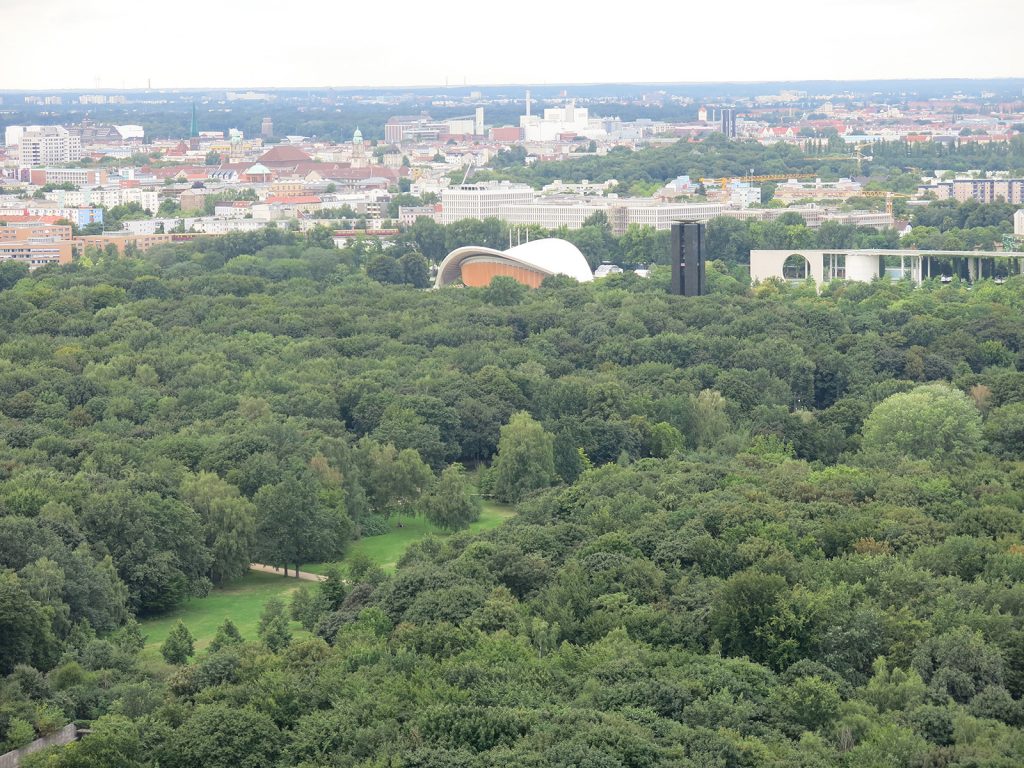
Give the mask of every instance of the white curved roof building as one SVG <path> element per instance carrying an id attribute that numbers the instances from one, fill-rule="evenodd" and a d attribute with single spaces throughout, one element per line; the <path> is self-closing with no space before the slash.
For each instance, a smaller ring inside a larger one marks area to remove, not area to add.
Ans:
<path id="1" fill-rule="evenodd" d="M 564 240 L 556 238 L 547 238 L 522 244 L 503 251 L 480 246 L 466 246 L 453 251 L 440 263 L 434 287 L 441 287 L 457 282 L 472 287 L 485 287 L 497 276 L 509 276 L 530 287 L 538 287 L 547 276 L 557 274 L 569 276 L 581 282 L 593 281 L 593 274 L 586 259 L 576 246 Z"/>

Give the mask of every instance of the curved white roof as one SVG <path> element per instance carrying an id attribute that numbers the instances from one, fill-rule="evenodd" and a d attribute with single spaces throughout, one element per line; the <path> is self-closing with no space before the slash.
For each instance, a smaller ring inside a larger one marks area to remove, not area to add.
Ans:
<path id="1" fill-rule="evenodd" d="M 560 274 L 571 277 L 581 282 L 593 281 L 593 274 L 586 259 L 576 246 L 569 242 L 558 238 L 546 238 L 525 243 L 503 251 L 480 246 L 468 246 L 455 249 L 440 263 L 434 287 L 442 287 L 460 279 L 461 264 L 468 259 L 476 257 L 491 257 L 528 267 L 547 275 Z"/>

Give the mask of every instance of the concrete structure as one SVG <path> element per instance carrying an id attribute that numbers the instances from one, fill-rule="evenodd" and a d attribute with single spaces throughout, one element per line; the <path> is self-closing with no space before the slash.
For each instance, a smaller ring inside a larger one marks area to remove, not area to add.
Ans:
<path id="1" fill-rule="evenodd" d="M 1014 227 L 1014 234 L 1019 235 L 1024 235 L 1024 208 L 1016 212 L 1013 219 Z"/>
<path id="2" fill-rule="evenodd" d="M 862 184 L 847 178 L 841 178 L 835 182 L 823 182 L 819 178 L 812 181 L 802 182 L 796 179 L 791 179 L 778 185 L 774 194 L 774 198 L 782 202 L 792 202 L 802 199 L 828 199 L 843 200 L 859 195 L 863 190 Z"/>
<path id="3" fill-rule="evenodd" d="M 526 184 L 496 183 L 463 185 L 442 191 L 441 198 L 442 210 L 439 222 L 446 225 L 467 218 L 483 219 L 492 217 L 500 219 L 502 206 L 518 203 L 531 203 L 534 198 L 534 190 Z"/>
<path id="4" fill-rule="evenodd" d="M 869 282 L 884 275 L 894 279 L 910 279 L 918 284 L 935 276 L 950 279 L 954 276 L 969 281 L 1012 274 L 1024 274 L 1024 253 L 996 251 L 926 251 L 906 249 L 831 249 L 827 250 L 753 250 L 750 254 L 750 272 L 752 281 L 775 279 L 801 282 L 811 277 L 819 287 L 837 279 Z"/>
<path id="5" fill-rule="evenodd" d="M 842 211 L 837 209 L 818 206 L 814 204 L 784 208 L 749 208 L 740 210 L 730 209 L 722 211 L 721 216 L 758 221 L 773 221 L 788 213 L 795 213 L 802 217 L 808 227 L 815 228 L 827 221 L 833 221 L 838 223 L 880 229 L 892 227 L 894 223 L 893 217 L 885 211 Z"/>
<path id="6" fill-rule="evenodd" d="M 78 731 L 75 723 L 69 723 L 59 730 L 35 740 L 23 747 L 0 755 L 0 768 L 18 768 L 21 764 L 21 759 L 33 753 L 47 748 L 66 745 L 78 738 Z"/>
<path id="7" fill-rule="evenodd" d="M 273 138 L 274 132 L 273 125 L 273 121 L 271 117 L 263 117 L 261 124 L 261 135 L 263 139 Z"/>
<path id="8" fill-rule="evenodd" d="M 446 122 L 433 120 L 427 115 L 418 116 L 396 116 L 389 119 L 385 126 L 385 142 L 395 144 L 412 141 L 436 141 L 449 135 L 449 127 Z"/>
<path id="9" fill-rule="evenodd" d="M 68 225 L 52 224 L 41 222 L 28 222 L 8 223 L 0 222 L 0 242 L 6 242 L 47 239 L 52 240 L 69 240 L 72 235 L 72 227 Z"/>
<path id="10" fill-rule="evenodd" d="M 27 221 L 43 217 L 55 220 L 65 218 L 80 228 L 90 224 L 103 222 L 103 209 L 87 207 L 62 207 L 55 203 L 47 201 L 20 202 L 9 204 L 0 204 L 0 220 L 9 221 Z"/>
<path id="11" fill-rule="evenodd" d="M 727 207 L 724 203 L 662 203 L 649 198 L 617 198 L 613 197 L 557 196 L 538 198 L 530 186 L 504 182 L 484 184 L 465 185 L 441 191 L 440 223 L 447 224 L 466 218 L 498 218 L 511 224 L 540 226 L 549 229 L 565 228 L 580 229 L 587 219 L 597 213 L 605 213 L 614 234 L 623 234 L 630 225 L 650 226 L 660 230 L 668 230 L 673 222 L 683 219 L 705 222 L 725 212 Z"/>
<path id="12" fill-rule="evenodd" d="M 556 141 L 568 136 L 595 139 L 603 138 L 608 134 L 603 121 L 599 119 L 590 119 L 588 110 L 584 108 L 577 108 L 574 101 L 570 101 L 563 107 L 545 109 L 543 117 L 527 114 L 520 117 L 520 126 L 526 141 L 539 142 Z"/>
<path id="13" fill-rule="evenodd" d="M 14 260 L 27 264 L 30 270 L 52 264 L 70 264 L 73 257 L 72 241 L 68 240 L 57 240 L 49 238 L 42 239 L 29 239 L 0 242 L 0 261 Z"/>
<path id="14" fill-rule="evenodd" d="M 940 199 L 954 199 L 960 202 L 972 200 L 982 203 L 990 203 L 999 200 L 1018 205 L 1024 204 L 1024 179 L 956 179 L 949 181 L 940 181 L 933 185 L 919 187 L 919 191 L 932 192 Z"/>
<path id="15" fill-rule="evenodd" d="M 675 295 L 690 296 L 699 296 L 707 294 L 706 271 L 707 252 L 705 244 L 705 224 L 696 222 L 675 222 L 671 226 L 670 255 L 672 275 L 671 280 L 671 293 Z"/>
<path id="16" fill-rule="evenodd" d="M 73 239 L 71 243 L 82 254 L 86 248 L 96 248 L 104 251 L 108 245 L 114 245 L 123 257 L 129 244 L 133 244 L 136 251 L 143 252 L 155 246 L 188 241 L 198 236 L 193 233 L 155 234 L 147 235 L 139 235 L 115 233 L 106 233 L 102 235 L 86 236 Z"/>
<path id="17" fill-rule="evenodd" d="M 735 110 L 731 108 L 723 108 L 721 111 L 721 130 L 724 135 L 729 138 L 736 138 L 737 134 L 737 127 Z"/>
<path id="18" fill-rule="evenodd" d="M 71 184 L 77 186 L 96 186 L 106 184 L 108 180 L 108 172 L 104 170 L 73 168 L 44 168 L 42 169 L 32 169 L 29 173 L 29 180 L 32 185 L 42 186 L 49 184 L 59 185 L 64 184 Z"/>
<path id="19" fill-rule="evenodd" d="M 63 207 L 88 207 L 103 206 L 107 208 L 134 203 L 139 204 L 141 208 L 155 213 L 159 206 L 159 192 L 155 189 L 146 189 L 139 187 L 97 187 L 74 190 L 68 190 L 58 189 L 45 193 L 45 199 L 52 201 Z"/>
<path id="20" fill-rule="evenodd" d="M 82 157 L 81 139 L 70 134 L 68 130 L 60 126 L 32 126 L 26 128 L 19 138 L 19 163 L 21 168 L 28 168 L 61 164 L 80 161 Z"/>
<path id="21" fill-rule="evenodd" d="M 593 274 L 585 257 L 572 243 L 556 238 L 549 238 L 530 242 L 501 251 L 489 248 L 469 246 L 453 250 L 440 264 L 435 283 L 436 288 L 459 282 L 470 287 L 488 286 L 495 276 L 508 276 L 531 288 L 537 288 L 547 276 L 558 274 L 566 275 L 582 282 L 593 281 Z"/>

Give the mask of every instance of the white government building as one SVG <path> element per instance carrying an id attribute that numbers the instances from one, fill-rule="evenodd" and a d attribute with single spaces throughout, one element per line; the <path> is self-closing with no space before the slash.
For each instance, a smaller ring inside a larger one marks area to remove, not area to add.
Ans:
<path id="1" fill-rule="evenodd" d="M 551 230 L 564 226 L 570 229 L 579 229 L 594 213 L 605 213 L 614 234 L 621 235 L 631 223 L 667 231 L 673 222 L 684 219 L 705 222 L 724 213 L 728 206 L 724 203 L 663 203 L 647 198 L 552 196 L 541 197 L 528 185 L 501 182 L 462 185 L 441 191 L 441 206 L 440 223 L 447 225 L 466 218 L 484 219 L 494 217 L 515 225 L 538 225 Z"/>
<path id="2" fill-rule="evenodd" d="M 883 276 L 896 280 L 909 279 L 919 284 L 930 278 L 953 274 L 972 282 L 979 279 L 998 278 L 1007 275 L 1024 274 L 1024 252 L 1000 251 L 925 251 L 909 249 L 831 249 L 827 250 L 751 250 L 750 255 L 750 272 L 752 281 L 756 282 L 772 279 L 801 282 L 811 277 L 819 287 L 838 279 L 868 282 Z"/>

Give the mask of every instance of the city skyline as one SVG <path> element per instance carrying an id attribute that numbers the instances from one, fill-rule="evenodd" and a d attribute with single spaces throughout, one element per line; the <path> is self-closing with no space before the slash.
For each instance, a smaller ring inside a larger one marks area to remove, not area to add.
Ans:
<path id="1" fill-rule="evenodd" d="M 477 5 L 458 0 L 433 13 L 406 2 L 393 3 L 381 18 L 321 0 L 311 0 L 293 13 L 240 12 L 236 7 L 181 0 L 172 11 L 115 0 L 87 6 L 68 0 L 5 0 L 7 29 L 45 29 L 49 43 L 42 54 L 30 35 L 11 35 L 0 77 L 0 89 L 114 89 L 226 87 L 394 87 L 617 82 L 645 83 L 1015 77 L 1023 73 L 1009 52 L 1024 28 L 1011 0 L 977 0 L 972 6 L 975 18 L 991 22 L 984 31 L 965 32 L 961 10 L 952 0 L 900 0 L 896 2 L 836 0 L 826 8 L 810 0 L 783 0 L 770 6 L 743 0 L 725 6 L 703 5 L 670 12 L 615 13 L 526 2 L 514 14 L 482 16 Z M 983 44 L 984 56 L 948 55 L 950 49 Z M 154 56 L 154 37 L 164 42 L 165 50 Z"/>

